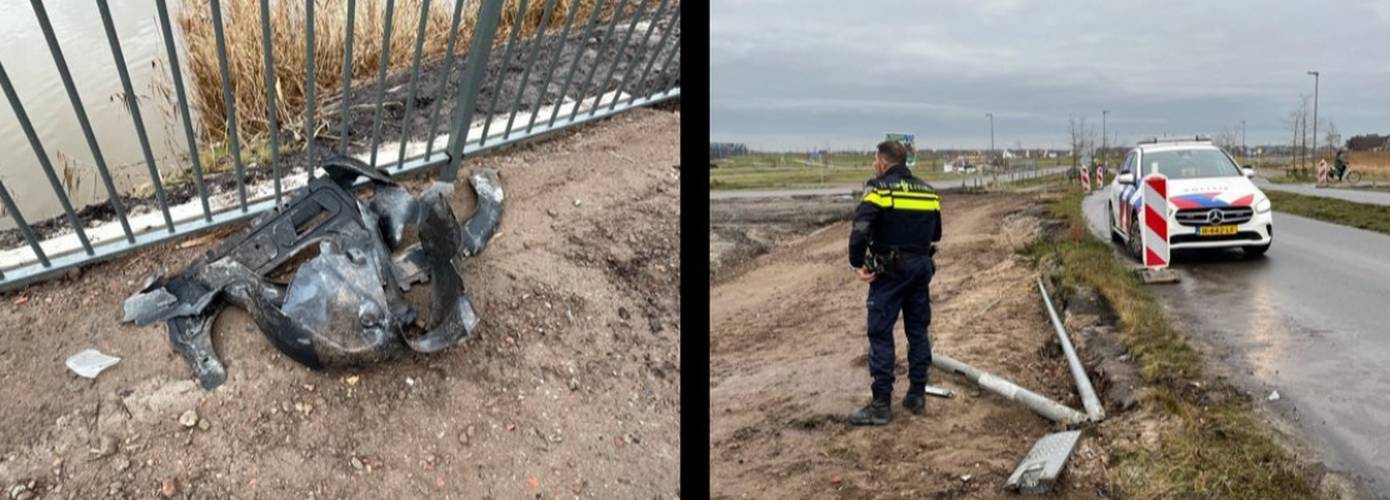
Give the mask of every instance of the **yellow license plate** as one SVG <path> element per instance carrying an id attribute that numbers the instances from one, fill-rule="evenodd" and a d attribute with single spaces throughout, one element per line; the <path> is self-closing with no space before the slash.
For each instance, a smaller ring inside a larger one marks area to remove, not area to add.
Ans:
<path id="1" fill-rule="evenodd" d="M 1198 234 L 1201 236 L 1210 236 L 1233 235 L 1237 233 L 1237 226 L 1233 225 L 1223 225 L 1219 226 L 1207 226 L 1198 228 Z"/>

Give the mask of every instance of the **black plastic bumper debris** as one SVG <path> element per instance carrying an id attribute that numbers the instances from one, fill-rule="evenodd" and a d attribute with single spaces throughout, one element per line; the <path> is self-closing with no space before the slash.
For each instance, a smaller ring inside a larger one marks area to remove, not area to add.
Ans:
<path id="1" fill-rule="evenodd" d="M 446 202 L 453 185 L 439 182 L 415 198 L 383 172 L 351 158 L 334 158 L 321 165 L 329 175 L 314 179 L 294 194 L 282 209 L 258 217 L 246 233 L 228 240 L 172 277 L 151 279 L 125 302 L 124 320 L 142 325 L 165 320 L 173 349 L 187 360 L 203 389 L 216 388 L 227 376 L 211 342 L 211 325 L 226 303 L 248 310 L 261 331 L 282 353 L 311 368 L 369 365 L 398 357 L 407 348 L 420 352 L 438 352 L 467 338 L 480 322 L 464 286 L 461 259 L 481 252 L 494 232 L 502 213 L 502 193 L 496 172 L 483 169 L 469 178 L 478 194 L 477 211 L 461 225 Z M 403 300 L 402 291 L 423 280 L 433 284 L 429 326 L 421 326 L 414 309 Z M 368 178 L 374 194 L 366 204 L 347 191 L 359 177 Z M 413 225 L 420 243 L 399 250 Z M 293 271 L 287 284 L 275 283 L 270 277 Z"/>

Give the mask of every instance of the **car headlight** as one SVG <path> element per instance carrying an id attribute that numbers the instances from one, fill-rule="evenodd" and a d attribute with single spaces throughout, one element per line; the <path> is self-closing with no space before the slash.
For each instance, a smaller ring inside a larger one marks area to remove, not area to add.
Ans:
<path id="1" fill-rule="evenodd" d="M 1259 213 L 1268 213 L 1271 209 L 1271 204 L 1269 198 L 1263 198 L 1255 204 L 1255 210 Z"/>

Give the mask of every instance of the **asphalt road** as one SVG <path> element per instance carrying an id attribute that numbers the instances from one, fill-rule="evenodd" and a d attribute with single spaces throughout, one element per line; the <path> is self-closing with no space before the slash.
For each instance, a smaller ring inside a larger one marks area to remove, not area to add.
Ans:
<path id="1" fill-rule="evenodd" d="M 1369 204 L 1390 205 L 1390 192 L 1331 188 L 1318 188 L 1312 184 L 1281 184 L 1273 183 L 1261 177 L 1254 177 L 1254 183 L 1263 190 L 1276 190 L 1311 196 L 1328 197 Z"/>
<path id="2" fill-rule="evenodd" d="M 1219 363 L 1229 367 L 1235 383 L 1271 409 L 1293 423 L 1329 468 L 1352 477 L 1372 498 L 1390 498 L 1390 352 L 1390 236 L 1276 212 L 1273 245 L 1263 259 L 1248 260 L 1238 251 L 1175 254 L 1173 268 L 1182 280 L 1177 285 L 1154 285 L 1182 328 L 1209 347 Z M 1099 193 L 1088 196 L 1082 206 L 1092 231 L 1107 242 L 1105 197 Z M 1281 399 L 1270 401 L 1266 397 L 1277 389 Z"/>
<path id="3" fill-rule="evenodd" d="M 711 200 L 732 199 L 807 196 L 824 196 L 847 195 L 857 192 L 861 186 L 848 186 L 843 185 L 820 188 L 788 189 L 754 190 L 726 190 L 712 191 L 708 194 Z M 961 187 L 975 184 L 993 177 L 986 175 L 978 175 L 970 177 L 950 180 L 930 180 L 926 181 L 942 191 L 947 191 Z M 1066 167 L 1052 167 L 1041 169 L 1039 175 L 1049 175 L 1065 172 Z M 866 168 L 866 181 L 869 174 Z M 1020 181 L 1025 178 L 1019 177 Z"/>

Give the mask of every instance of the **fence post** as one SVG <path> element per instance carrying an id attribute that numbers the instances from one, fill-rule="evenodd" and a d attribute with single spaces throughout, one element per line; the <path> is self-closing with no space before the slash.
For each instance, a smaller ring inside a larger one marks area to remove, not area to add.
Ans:
<path id="1" fill-rule="evenodd" d="M 447 149 L 448 159 L 441 172 L 440 181 L 453 182 L 456 178 L 458 169 L 461 163 L 468 132 L 476 106 L 476 100 L 487 63 L 500 16 L 503 0 L 486 0 L 480 9 L 478 20 L 469 47 L 468 63 L 465 70 L 463 84 L 460 89 L 460 93 L 455 103 L 454 122 L 452 126 Z"/>

